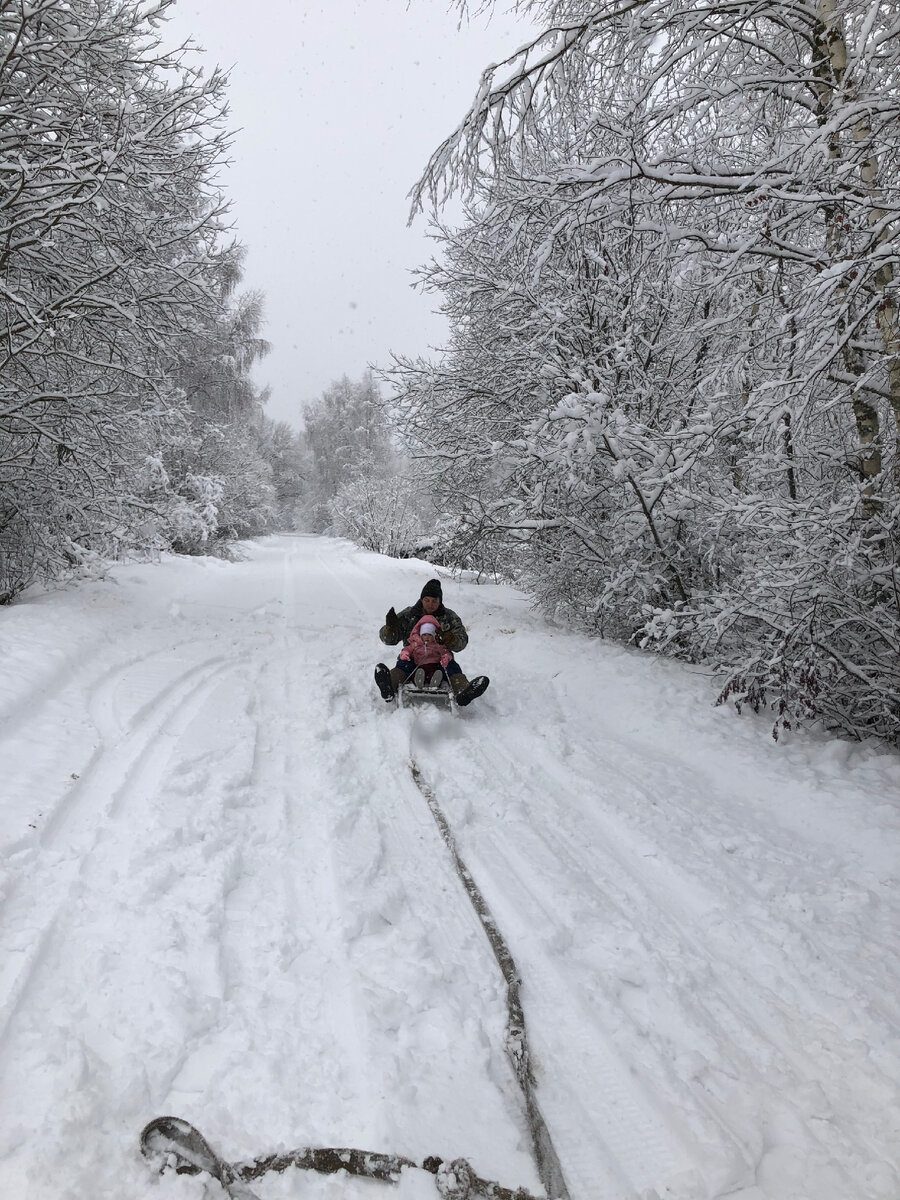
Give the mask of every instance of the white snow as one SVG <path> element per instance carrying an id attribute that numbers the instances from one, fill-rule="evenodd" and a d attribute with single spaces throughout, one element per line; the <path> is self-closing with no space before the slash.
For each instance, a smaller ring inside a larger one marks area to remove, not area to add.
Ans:
<path id="1" fill-rule="evenodd" d="M 459 848 L 519 965 L 539 1099 L 574 1200 L 894 1200 L 900 1189 L 900 964 L 898 960 L 900 757 L 887 749 L 798 733 L 775 745 L 767 721 L 710 707 L 713 685 L 701 673 L 552 627 L 513 588 L 445 579 L 445 599 L 471 630 L 462 668 L 493 677 L 489 691 L 456 718 L 438 708 L 397 711 L 380 700 L 371 678 L 384 611 L 412 602 L 434 568 L 380 557 L 328 538 L 274 537 L 246 547 L 240 564 L 198 559 L 115 567 L 108 577 L 29 597 L 0 614 L 0 889 L 0 1196 L 26 1200 L 180 1200 L 223 1194 L 208 1179 L 152 1175 L 137 1149 L 140 1128 L 157 1114 L 184 1116 L 231 1162 L 311 1144 L 468 1159 L 483 1177 L 540 1192 L 519 1094 L 503 1048 L 505 990 L 496 962 L 408 765 L 413 757 L 449 819 Z M 289 1171 L 252 1184 L 259 1198 L 436 1197 L 430 1175 L 407 1171 L 399 1186 Z"/>

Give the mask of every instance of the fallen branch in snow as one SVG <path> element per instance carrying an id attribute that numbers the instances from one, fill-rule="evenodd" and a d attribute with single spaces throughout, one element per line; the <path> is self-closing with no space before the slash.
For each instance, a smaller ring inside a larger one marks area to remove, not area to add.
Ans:
<path id="1" fill-rule="evenodd" d="M 141 1153 L 163 1173 L 169 1167 L 179 1174 L 198 1174 L 204 1171 L 218 1181 L 231 1200 L 259 1200 L 245 1184 L 271 1172 L 284 1173 L 290 1166 L 329 1175 L 341 1172 L 397 1184 L 403 1169 L 421 1169 L 433 1175 L 441 1200 L 475 1200 L 478 1196 L 491 1200 L 539 1200 L 524 1189 L 511 1189 L 479 1177 L 467 1161 L 461 1159 L 448 1163 L 437 1157 L 429 1157 L 418 1163 L 402 1156 L 345 1148 L 323 1148 L 305 1147 L 283 1154 L 266 1156 L 249 1163 L 232 1164 L 221 1159 L 195 1127 L 181 1118 L 166 1116 L 154 1119 L 142 1131 L 140 1141 Z"/>

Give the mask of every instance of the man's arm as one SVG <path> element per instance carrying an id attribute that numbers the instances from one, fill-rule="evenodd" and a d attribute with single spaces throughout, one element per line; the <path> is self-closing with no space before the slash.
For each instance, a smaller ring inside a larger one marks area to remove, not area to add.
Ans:
<path id="1" fill-rule="evenodd" d="M 387 645 L 395 645 L 406 637 L 414 621 L 410 620 L 412 609 L 408 607 L 397 614 L 392 606 L 386 615 L 385 623 L 379 631 L 380 640 Z"/>
<path id="2" fill-rule="evenodd" d="M 393 607 L 391 607 L 386 615 L 384 624 L 379 631 L 380 640 L 387 645 L 396 645 L 401 638 L 401 632 L 398 617 Z"/>
<path id="3" fill-rule="evenodd" d="M 455 653 L 464 649 L 468 642 L 468 635 L 465 627 L 456 613 L 446 608 L 441 623 L 442 636 L 441 641 L 446 648 Z"/>

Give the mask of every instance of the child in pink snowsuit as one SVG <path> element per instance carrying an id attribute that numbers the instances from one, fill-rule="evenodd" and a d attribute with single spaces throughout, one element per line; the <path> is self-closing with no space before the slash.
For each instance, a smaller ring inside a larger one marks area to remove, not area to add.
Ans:
<path id="1" fill-rule="evenodd" d="M 411 664 L 411 668 L 419 666 L 425 667 L 434 664 L 439 664 L 446 672 L 453 660 L 453 656 L 447 648 L 437 641 L 438 625 L 432 616 L 424 615 L 410 631 L 408 643 L 399 655 L 398 666 L 402 662 Z"/>

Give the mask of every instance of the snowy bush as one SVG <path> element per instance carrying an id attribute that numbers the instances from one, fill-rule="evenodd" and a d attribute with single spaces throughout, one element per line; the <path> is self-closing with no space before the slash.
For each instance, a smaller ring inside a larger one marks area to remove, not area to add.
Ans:
<path id="1" fill-rule="evenodd" d="M 218 525 L 219 507 L 224 494 L 224 485 L 220 479 L 209 476 L 188 475 L 184 481 L 182 494 L 173 497 L 166 514 L 166 532 L 174 550 L 181 553 L 201 553 L 207 549 L 216 532 Z"/>
<path id="2" fill-rule="evenodd" d="M 332 531 L 337 535 L 348 538 L 364 548 L 396 557 L 408 557 L 413 552 L 422 532 L 422 521 L 418 509 L 416 488 L 411 480 L 396 476 L 381 478 L 368 475 L 347 483 L 341 487 L 329 505 Z"/>

